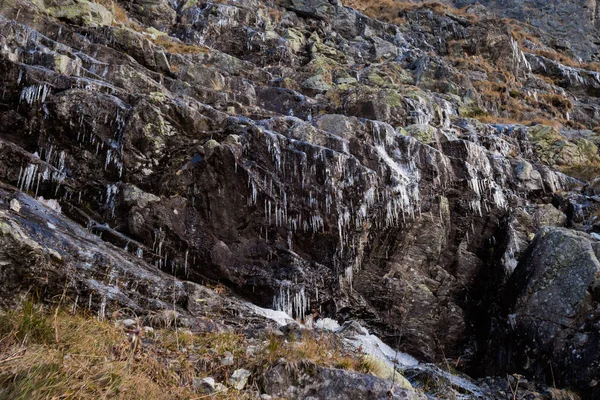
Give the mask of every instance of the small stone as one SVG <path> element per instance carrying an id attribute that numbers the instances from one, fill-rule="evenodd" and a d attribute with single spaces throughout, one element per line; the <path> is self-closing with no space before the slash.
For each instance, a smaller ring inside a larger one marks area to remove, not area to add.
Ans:
<path id="1" fill-rule="evenodd" d="M 204 394 L 210 394 L 214 392 L 215 390 L 215 380 L 211 377 L 201 378 L 197 377 L 193 379 L 193 388 L 198 392 Z"/>
<path id="2" fill-rule="evenodd" d="M 238 390 L 243 390 L 247 383 L 250 376 L 251 375 L 249 370 L 243 369 L 237 369 L 231 376 L 230 381 L 229 379 L 230 386 Z"/>
<path id="3" fill-rule="evenodd" d="M 289 334 L 289 333 L 302 331 L 302 327 L 299 323 L 295 321 L 291 321 L 284 326 L 280 328 L 283 333 L 285 334 Z"/>
<path id="4" fill-rule="evenodd" d="M 178 325 L 185 328 L 189 328 L 193 327 L 193 320 L 189 318 L 179 318 L 178 321 Z"/>
<path id="5" fill-rule="evenodd" d="M 18 200 L 16 199 L 12 199 L 10 202 L 10 209 L 17 213 L 20 212 L 21 206 Z"/>
<path id="6" fill-rule="evenodd" d="M 40 196 L 38 198 L 37 196 L 37 201 L 43 204 L 47 207 L 53 210 L 58 213 L 62 213 L 61 207 L 59 203 L 56 199 L 44 199 L 44 197 Z"/>
<path id="7" fill-rule="evenodd" d="M 274 329 L 269 332 L 272 336 L 279 337 L 283 337 L 284 335 L 284 334 L 281 330 L 277 329 Z"/>
<path id="8" fill-rule="evenodd" d="M 126 319 L 120 322 L 125 329 L 129 330 L 130 329 L 134 329 L 137 327 L 137 323 L 135 320 L 131 319 Z"/>
<path id="9" fill-rule="evenodd" d="M 262 394 L 260 397 L 261 400 L 271 400 L 272 398 L 273 397 L 267 394 Z"/>
<path id="10" fill-rule="evenodd" d="M 215 383 L 215 392 L 222 393 L 224 393 L 228 391 L 228 388 L 224 385 L 220 383 Z"/>
<path id="11" fill-rule="evenodd" d="M 345 76 L 347 77 L 340 77 L 335 79 L 335 83 L 343 85 L 344 84 L 354 84 L 358 83 L 357 79 L 353 77 L 349 76 Z"/>
<path id="12" fill-rule="evenodd" d="M 145 326 L 143 329 L 143 330 L 146 335 L 150 335 L 154 333 L 154 328 L 149 326 Z"/>
<path id="13" fill-rule="evenodd" d="M 230 352 L 226 352 L 221 360 L 221 365 L 225 366 L 229 366 L 234 364 L 234 358 L 232 353 Z"/>

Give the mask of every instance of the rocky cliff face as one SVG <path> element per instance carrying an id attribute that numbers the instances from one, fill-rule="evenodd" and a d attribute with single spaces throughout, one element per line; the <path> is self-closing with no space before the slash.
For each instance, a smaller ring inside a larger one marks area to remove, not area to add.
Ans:
<path id="1" fill-rule="evenodd" d="M 579 64 L 548 46 L 535 30 L 470 9 L 459 11 L 432 4 L 418 6 L 393 3 L 379 16 L 371 6 L 364 14 L 335 1 L 308 0 L 205 2 L 130 1 L 116 2 L 7 0 L 0 5 L 0 63 L 3 92 L 0 104 L 0 175 L 6 212 L 22 215 L 2 229 L 6 244 L 3 291 L 25 291 L 37 282 L 19 276 L 20 256 L 11 253 L 20 234 L 18 224 L 45 238 L 38 252 L 63 261 L 50 264 L 62 283 L 75 276 L 69 291 L 75 298 L 90 298 L 88 306 L 102 313 L 122 304 L 142 311 L 172 300 L 183 312 L 190 306 L 183 281 L 222 283 L 249 300 L 301 319 L 310 314 L 361 320 L 391 344 L 426 362 L 452 358 L 458 367 L 484 373 L 526 372 L 541 379 L 549 377 L 547 358 L 574 373 L 559 375 L 559 383 L 595 397 L 598 366 L 591 364 L 589 374 L 579 374 L 580 360 L 543 346 L 544 359 L 536 351 L 539 341 L 554 338 L 555 328 L 534 335 L 531 319 L 516 319 L 523 334 L 515 344 L 505 341 L 515 315 L 538 313 L 528 297 L 508 306 L 502 300 L 508 292 L 523 297 L 523 287 L 536 287 L 536 257 L 520 256 L 542 226 L 559 226 L 589 232 L 596 230 L 597 182 L 588 185 L 599 169 L 598 141 L 600 73 L 590 64 Z M 592 343 L 598 330 L 592 322 L 581 329 L 582 314 L 597 308 L 595 271 L 573 271 L 586 275 L 564 289 L 539 293 L 540 298 L 572 298 L 575 302 L 558 323 L 582 341 L 582 354 L 594 358 L 598 350 Z M 80 225 L 46 225 L 33 213 L 35 200 L 17 192 L 27 193 Z M 503 356 L 529 348 L 536 367 Z M 566 260 L 560 269 L 567 275 L 578 260 Z M 28 204 L 26 209 L 8 207 L 12 198 Z M 124 250 L 101 251 L 100 241 Z M 532 245 L 550 254 L 537 238 Z M 65 275 L 61 263 L 75 272 Z M 503 360 L 490 367 L 487 359 Z"/>
<path id="2" fill-rule="evenodd" d="M 487 8 L 489 12 L 505 17 L 521 21 L 543 31 L 546 43 L 558 50 L 570 53 L 585 60 L 598 60 L 598 51 L 599 39 L 597 30 L 599 13 L 598 2 L 593 0 L 557 1 L 531 0 L 495 1 L 494 0 L 482 1 L 458 0 L 451 2 L 458 7 L 463 7 L 479 3 Z"/>

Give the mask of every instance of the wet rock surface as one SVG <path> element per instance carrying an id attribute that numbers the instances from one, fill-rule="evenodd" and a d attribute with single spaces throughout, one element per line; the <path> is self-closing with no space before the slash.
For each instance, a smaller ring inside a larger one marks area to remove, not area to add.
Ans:
<path id="1" fill-rule="evenodd" d="M 34 288 L 48 298 L 64 292 L 101 316 L 121 305 L 142 312 L 171 308 L 193 320 L 211 305 L 225 304 L 224 320 L 235 327 L 240 308 L 251 326 L 267 323 L 249 307 L 215 295 L 198 284 L 219 284 L 262 307 L 270 307 L 298 319 L 326 317 L 360 321 L 385 342 L 427 363 L 452 359 L 457 367 L 479 376 L 518 373 L 594 396 L 595 365 L 582 374 L 585 361 L 597 359 L 596 297 L 594 239 L 574 231 L 598 232 L 594 178 L 600 164 L 598 133 L 592 130 L 600 120 L 598 73 L 588 65 L 567 66 L 516 41 L 512 23 L 496 18 L 478 19 L 426 5 L 401 10 L 396 24 L 381 21 L 334 1 L 235 2 L 115 2 L 111 8 L 89 2 L 40 4 L 14 0 L 0 4 L 0 63 L 3 92 L 0 102 L 0 163 L 3 257 L 0 304 L 8 308 L 16 295 Z M 294 396 L 325 396 L 346 378 L 325 369 L 317 374 L 332 385 L 303 386 Z M 386 394 L 379 380 L 355 377 L 378 396 Z M 549 360 L 569 371 L 548 376 L 544 363 Z M 557 237 L 576 246 L 556 253 Z"/>

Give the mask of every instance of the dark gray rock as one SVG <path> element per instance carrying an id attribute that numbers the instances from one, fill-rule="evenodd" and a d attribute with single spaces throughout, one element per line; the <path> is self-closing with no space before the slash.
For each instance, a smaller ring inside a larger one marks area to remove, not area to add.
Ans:
<path id="1" fill-rule="evenodd" d="M 496 345 L 502 348 L 498 352 L 497 366 L 489 369 L 498 372 L 502 369 L 522 371 L 538 379 L 544 380 L 553 377 L 594 399 L 598 394 L 594 381 L 600 367 L 597 361 L 600 350 L 598 343 L 600 337 L 597 289 L 600 273 L 600 263 L 597 258 L 598 244 L 586 234 L 565 229 L 545 227 L 540 230 L 535 239 L 522 257 L 517 267 L 507 283 L 505 301 L 506 333 L 496 332 Z"/>
<path id="2" fill-rule="evenodd" d="M 263 389 L 268 395 L 293 399 L 322 399 L 343 400 L 357 399 L 363 400 L 406 399 L 426 399 L 427 397 L 414 391 L 400 388 L 388 380 L 378 378 L 372 375 L 359 373 L 337 369 L 324 368 L 313 366 L 294 366 L 288 367 L 284 364 L 278 364 L 270 369 L 263 378 Z"/>

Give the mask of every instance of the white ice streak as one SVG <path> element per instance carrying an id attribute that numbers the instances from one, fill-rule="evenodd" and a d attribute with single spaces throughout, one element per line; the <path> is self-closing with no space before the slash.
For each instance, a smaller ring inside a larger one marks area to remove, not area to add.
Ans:
<path id="1" fill-rule="evenodd" d="M 43 84 L 35 84 L 23 88 L 20 95 L 20 101 L 26 103 L 30 105 L 41 101 L 43 103 L 47 97 L 50 92 L 50 86 Z"/>

